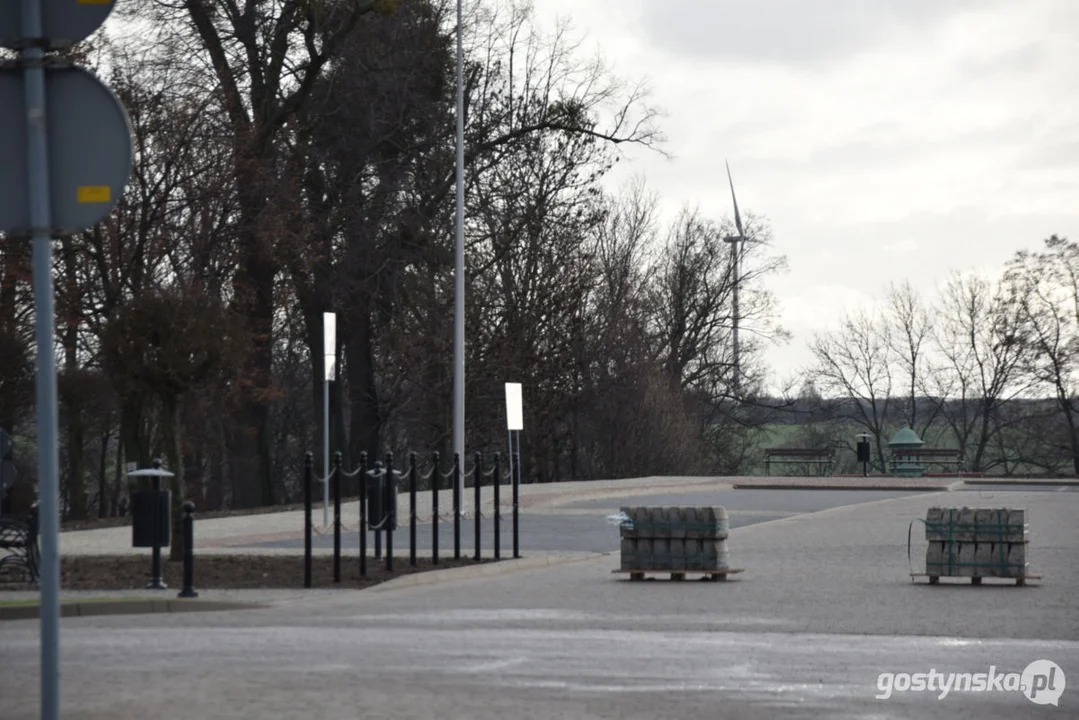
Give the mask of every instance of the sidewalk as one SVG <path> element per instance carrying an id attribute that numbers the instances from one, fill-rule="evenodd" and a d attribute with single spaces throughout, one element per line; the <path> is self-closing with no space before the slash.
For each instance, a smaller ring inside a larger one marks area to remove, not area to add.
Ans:
<path id="1" fill-rule="evenodd" d="M 635 479 L 521 485 L 519 489 L 519 513 L 524 514 L 548 510 L 579 501 L 603 498 L 612 494 L 640 496 L 668 492 L 730 488 L 730 478 L 697 477 L 644 477 Z M 303 538 L 304 511 L 295 511 L 200 519 L 196 513 L 195 540 L 200 553 L 295 554 L 301 550 L 267 548 L 235 550 L 234 546 L 279 540 Z M 63 532 L 60 536 L 61 555 L 149 554 L 151 550 L 131 547 L 132 531 L 130 526 Z M 430 523 L 433 504 L 431 491 L 423 491 L 416 494 L 416 511 L 420 525 Z M 347 531 L 355 532 L 358 524 L 359 501 L 341 503 L 342 522 Z M 453 522 L 453 490 L 445 489 L 439 492 L 439 512 L 441 520 Z M 499 497 L 503 518 L 507 522 L 512 510 L 512 487 L 502 484 Z M 314 506 L 312 514 L 315 535 L 332 535 L 332 527 L 322 526 L 323 511 L 321 502 Z M 494 504 L 494 487 L 481 487 L 481 512 L 490 517 Z M 407 490 L 398 494 L 399 524 L 407 525 L 410 499 Z M 470 522 L 475 505 L 473 488 L 465 488 L 461 509 Z M 319 554 L 327 551 L 316 549 Z"/>

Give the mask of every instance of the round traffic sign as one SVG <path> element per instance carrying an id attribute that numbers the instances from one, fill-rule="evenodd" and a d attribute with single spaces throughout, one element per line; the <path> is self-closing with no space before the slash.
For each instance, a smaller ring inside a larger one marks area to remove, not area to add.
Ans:
<path id="1" fill-rule="evenodd" d="M 90 72 L 78 67 L 45 69 L 48 166 L 52 227 L 47 229 L 55 236 L 77 233 L 94 226 L 115 207 L 129 179 L 133 159 L 131 129 L 127 113 L 112 91 Z M 15 236 L 30 236 L 35 228 L 30 227 L 26 161 L 28 141 L 23 72 L 18 69 L 1 69 L 0 74 L 0 157 L 15 159 L 0 164 L 0 231 Z"/>

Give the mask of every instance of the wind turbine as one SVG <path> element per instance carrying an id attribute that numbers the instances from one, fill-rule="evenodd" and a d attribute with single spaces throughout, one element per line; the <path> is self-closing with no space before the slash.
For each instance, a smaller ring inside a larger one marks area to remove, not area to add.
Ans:
<path id="1" fill-rule="evenodd" d="M 732 319 L 733 331 L 732 338 L 733 360 L 733 380 L 732 385 L 736 397 L 741 395 L 740 348 L 739 326 L 740 312 L 740 255 L 746 239 L 739 211 L 730 170 L 729 162 L 725 161 L 732 197 L 737 235 L 724 237 L 724 241 L 732 245 L 733 292 L 733 306 Z"/>

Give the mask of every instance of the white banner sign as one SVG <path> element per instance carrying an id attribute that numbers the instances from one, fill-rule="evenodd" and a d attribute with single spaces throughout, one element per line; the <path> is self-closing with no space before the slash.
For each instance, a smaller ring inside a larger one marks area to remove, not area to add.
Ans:
<path id="1" fill-rule="evenodd" d="M 506 393 L 507 429 L 511 431 L 516 430 L 518 431 L 523 430 L 523 416 L 522 387 L 520 383 L 505 383 Z"/>
<path id="2" fill-rule="evenodd" d="M 324 380 L 331 381 L 335 379 L 336 327 L 336 320 L 335 313 L 324 313 Z"/>

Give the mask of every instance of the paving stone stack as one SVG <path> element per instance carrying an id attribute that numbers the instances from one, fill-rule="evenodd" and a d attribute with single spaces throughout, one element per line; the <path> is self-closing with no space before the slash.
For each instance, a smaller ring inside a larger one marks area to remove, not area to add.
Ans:
<path id="1" fill-rule="evenodd" d="M 985 577 L 1016 578 L 1025 576 L 1028 572 L 1027 549 L 1029 529 L 1025 510 L 1003 508 L 989 509 L 933 507 L 926 512 L 926 538 L 929 543 L 926 556 L 926 573 L 931 576 Z"/>
<path id="2" fill-rule="evenodd" d="M 704 571 L 729 569 L 729 554 L 727 543 L 729 528 L 727 512 L 723 507 L 642 507 L 621 507 L 621 512 L 630 519 L 621 523 L 621 570 L 664 571 Z"/>

